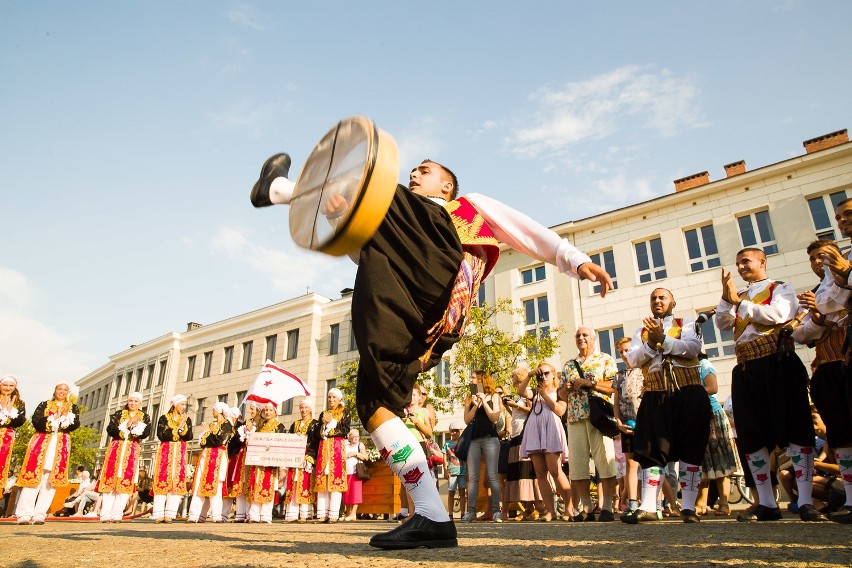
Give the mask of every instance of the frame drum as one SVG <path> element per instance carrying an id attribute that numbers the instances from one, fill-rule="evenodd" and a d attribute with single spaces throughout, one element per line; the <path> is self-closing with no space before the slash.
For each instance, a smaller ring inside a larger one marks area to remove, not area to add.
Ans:
<path id="1" fill-rule="evenodd" d="M 372 237 L 384 218 L 396 190 L 399 167 L 398 149 L 395 141 L 389 134 L 377 128 L 368 117 L 357 116 L 342 120 L 323 137 L 309 156 L 296 183 L 290 203 L 289 225 L 294 242 L 301 247 L 339 256 L 360 250 Z"/>

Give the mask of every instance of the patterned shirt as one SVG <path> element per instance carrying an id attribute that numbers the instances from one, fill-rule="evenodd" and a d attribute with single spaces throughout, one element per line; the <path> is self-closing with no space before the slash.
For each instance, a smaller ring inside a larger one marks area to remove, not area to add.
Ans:
<path id="1" fill-rule="evenodd" d="M 466 463 L 462 464 L 456 455 L 454 449 L 456 445 L 456 442 L 451 440 L 447 440 L 444 445 L 443 450 L 447 457 L 447 462 L 448 474 L 451 476 L 466 475 Z"/>
<path id="2" fill-rule="evenodd" d="M 644 377 L 641 369 L 637 368 L 619 370 L 613 382 L 612 386 L 619 394 L 619 407 L 622 421 L 635 420 L 637 411 L 640 403 L 640 397 L 642 393 Z"/>
<path id="3" fill-rule="evenodd" d="M 592 353 L 586 357 L 585 361 L 579 362 L 579 356 L 576 360 L 580 365 L 587 380 L 601 380 L 605 381 L 614 379 L 618 371 L 616 363 L 612 357 L 605 353 Z M 587 389 L 571 390 L 567 397 L 567 410 L 566 415 L 570 424 L 589 418 L 589 397 L 592 392 Z M 575 358 L 565 363 L 562 370 L 563 381 L 569 381 L 581 378 L 574 364 Z M 594 395 L 610 399 L 605 395 L 595 392 Z"/>

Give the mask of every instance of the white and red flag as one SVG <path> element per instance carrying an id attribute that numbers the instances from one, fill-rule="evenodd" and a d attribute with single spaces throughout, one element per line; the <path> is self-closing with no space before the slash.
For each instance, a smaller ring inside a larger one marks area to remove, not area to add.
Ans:
<path id="1" fill-rule="evenodd" d="M 278 366 L 271 361 L 267 360 L 243 402 L 248 401 L 253 401 L 259 404 L 273 403 L 279 407 L 282 402 L 297 396 L 308 397 L 312 394 L 303 381 L 292 373 Z"/>

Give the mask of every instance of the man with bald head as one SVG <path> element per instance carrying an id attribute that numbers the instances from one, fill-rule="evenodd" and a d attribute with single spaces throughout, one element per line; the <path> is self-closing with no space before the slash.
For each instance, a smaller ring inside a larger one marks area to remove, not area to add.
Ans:
<path id="1" fill-rule="evenodd" d="M 566 381 L 566 389 L 560 389 L 560 394 L 564 394 L 567 405 L 566 414 L 568 422 L 569 470 L 572 498 L 577 511 L 573 521 L 595 521 L 590 495 L 589 455 L 591 455 L 600 480 L 599 487 L 599 504 L 601 511 L 597 520 L 603 522 L 614 521 L 613 500 L 616 484 L 615 450 L 613 439 L 605 436 L 590 423 L 590 399 L 594 396 L 602 397 L 609 401 L 613 392 L 612 383 L 617 374 L 617 366 L 611 355 L 597 351 L 597 336 L 592 328 L 582 325 L 575 334 L 575 342 L 578 349 L 578 357 L 568 361 L 563 365 L 563 376 Z"/>
<path id="2" fill-rule="evenodd" d="M 794 288 L 790 284 L 770 279 L 767 274 L 766 257 L 762 249 L 746 248 L 738 252 L 736 259 L 737 272 L 748 285 L 746 291 L 738 292 L 731 273 L 722 268 L 722 297 L 716 309 L 715 322 L 721 330 L 733 329 L 737 364 L 733 370 L 731 391 L 738 444 L 745 454 L 758 491 L 760 505 L 750 514 L 739 515 L 738 520 L 753 522 L 779 520 L 782 516 L 771 485 L 769 453 L 777 447 L 786 448 L 795 470 L 798 492 L 799 515 L 802 521 L 823 521 L 828 520 L 813 507 L 812 497 L 814 448 L 814 432 L 808 395 L 808 372 L 794 351 L 794 343 L 784 326 L 796 315 L 798 303 Z"/>
<path id="3" fill-rule="evenodd" d="M 643 326 L 634 333 L 633 346 L 626 352 L 629 366 L 642 368 L 644 378 L 644 392 L 637 413 L 634 434 L 634 454 L 642 469 L 641 475 L 642 491 L 640 508 L 622 517 L 622 521 L 629 524 L 657 521 L 656 507 L 658 492 L 662 487 L 663 470 L 668 462 L 679 461 L 679 474 L 682 497 L 682 519 L 686 524 L 700 521 L 694 510 L 701 479 L 701 465 L 709 437 L 712 414 L 709 398 L 701 383 L 697 359 L 702 343 L 693 321 L 674 317 L 673 313 L 676 303 L 672 293 L 664 288 L 656 288 L 650 295 L 651 316 L 643 319 Z"/>

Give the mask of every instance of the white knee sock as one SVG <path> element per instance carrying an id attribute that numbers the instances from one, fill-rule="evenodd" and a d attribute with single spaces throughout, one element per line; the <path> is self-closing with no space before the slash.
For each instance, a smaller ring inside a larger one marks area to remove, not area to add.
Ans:
<path id="1" fill-rule="evenodd" d="M 400 418 L 396 417 L 381 424 L 371 435 L 373 442 L 390 468 L 400 479 L 414 502 L 414 512 L 434 521 L 443 522 L 451 520 L 429 471 L 427 458 L 420 445 Z"/>
<path id="2" fill-rule="evenodd" d="M 278 177 L 273 180 L 270 185 L 269 194 L 270 201 L 275 204 L 289 204 L 296 184 L 285 177 Z"/>
<path id="3" fill-rule="evenodd" d="M 662 484 L 662 468 L 656 466 L 640 470 L 641 492 L 641 502 L 640 509 L 643 511 L 656 513 L 657 507 L 657 496 Z"/>
<path id="4" fill-rule="evenodd" d="M 679 467 L 679 480 L 682 496 L 682 509 L 695 511 L 695 504 L 699 492 L 701 480 L 701 467 L 697 465 L 689 464 L 680 460 Z"/>
<path id="5" fill-rule="evenodd" d="M 753 476 L 761 505 L 770 508 L 778 508 L 771 482 L 769 451 L 765 447 L 753 453 L 747 454 L 748 465 Z"/>
<path id="6" fill-rule="evenodd" d="M 845 506 L 852 506 L 852 448 L 848 447 L 835 449 L 836 456 L 841 478 L 843 482 L 846 496 Z"/>
<path id="7" fill-rule="evenodd" d="M 787 455 L 791 458 L 793 465 L 799 495 L 797 502 L 799 506 L 813 504 L 812 495 L 814 467 L 814 447 L 806 447 L 790 444 L 787 451 Z"/>

